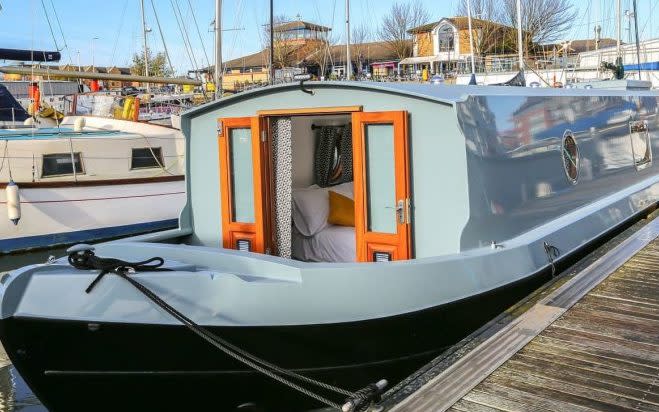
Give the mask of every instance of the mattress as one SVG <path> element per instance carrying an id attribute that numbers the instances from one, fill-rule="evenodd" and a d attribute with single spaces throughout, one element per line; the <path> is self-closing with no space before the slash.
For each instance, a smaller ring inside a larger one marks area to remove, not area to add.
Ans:
<path id="1" fill-rule="evenodd" d="M 302 235 L 294 229 L 292 235 L 292 254 L 295 259 L 313 262 L 352 262 L 356 261 L 356 251 L 355 228 L 351 227 L 332 225 L 328 225 L 313 236 L 307 237 Z"/>

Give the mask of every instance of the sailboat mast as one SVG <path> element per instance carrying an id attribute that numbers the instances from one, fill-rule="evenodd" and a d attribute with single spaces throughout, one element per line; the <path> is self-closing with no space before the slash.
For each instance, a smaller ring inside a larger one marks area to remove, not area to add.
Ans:
<path id="1" fill-rule="evenodd" d="M 149 75 L 149 65 L 148 56 L 147 33 L 147 29 L 145 15 L 144 0 L 140 0 L 141 10 L 142 23 L 143 39 L 143 44 L 145 75 L 147 78 Z M 150 91 L 150 86 L 147 81 L 146 86 L 147 93 L 151 92 Z"/>
<path id="2" fill-rule="evenodd" d="M 468 22 L 469 36 L 470 46 L 471 68 L 471 76 L 469 84 L 474 85 L 476 84 L 475 69 L 474 44 L 473 41 L 472 20 L 471 9 L 471 0 L 466 0 L 467 6 Z"/>
<path id="3" fill-rule="evenodd" d="M 617 59 L 621 57 L 621 19 L 622 11 L 621 0 L 617 0 L 616 19 L 616 36 L 617 40 L 616 51 L 616 57 Z"/>
<path id="4" fill-rule="evenodd" d="M 214 26 L 215 34 L 215 60 L 214 73 L 215 95 L 216 100 L 222 96 L 222 32 L 221 28 L 222 16 L 221 9 L 222 11 L 222 0 L 216 0 L 215 5 L 215 22 Z"/>
<path id="5" fill-rule="evenodd" d="M 270 22 L 269 26 L 270 32 L 269 58 L 270 62 L 270 84 L 274 84 L 275 73 L 274 62 L 274 13 L 273 0 L 270 0 Z"/>
<path id="6" fill-rule="evenodd" d="M 352 72 L 351 64 L 350 43 L 350 4 L 349 0 L 346 0 L 345 4 L 346 26 L 346 79 L 350 80 Z"/>
<path id="7" fill-rule="evenodd" d="M 634 17 L 635 35 L 636 50 L 638 70 L 639 80 L 643 80 L 641 78 L 641 70 L 640 49 L 640 45 L 638 29 L 637 6 L 637 0 L 633 0 L 633 13 Z"/>
<path id="8" fill-rule="evenodd" d="M 522 30 L 521 2 L 521 0 L 517 0 L 516 3 L 517 15 L 518 45 L 518 49 L 519 67 L 520 71 L 523 71 L 525 67 L 523 55 L 524 50 Z"/>

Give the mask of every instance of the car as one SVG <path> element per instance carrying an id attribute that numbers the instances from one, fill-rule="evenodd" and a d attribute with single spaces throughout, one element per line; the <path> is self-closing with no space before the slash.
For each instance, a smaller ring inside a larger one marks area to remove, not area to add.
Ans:
<path id="1" fill-rule="evenodd" d="M 140 93 L 140 90 L 137 88 L 133 86 L 126 86 L 121 89 L 121 95 L 128 96 L 132 95 L 136 95 Z"/>

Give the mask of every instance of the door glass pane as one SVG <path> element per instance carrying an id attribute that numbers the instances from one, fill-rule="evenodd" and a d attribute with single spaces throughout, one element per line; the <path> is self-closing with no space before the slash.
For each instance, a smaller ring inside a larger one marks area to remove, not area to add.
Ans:
<path id="1" fill-rule="evenodd" d="M 250 128 L 236 128 L 229 131 L 229 144 L 231 167 L 231 186 L 232 214 L 234 222 L 251 223 L 255 222 L 254 203 L 253 170 L 252 155 L 252 137 Z"/>
<path id="2" fill-rule="evenodd" d="M 394 129 L 392 124 L 374 124 L 365 126 L 366 189 L 367 211 L 368 220 L 367 225 L 368 231 L 395 234 L 397 230 L 396 211 L 395 176 Z"/>

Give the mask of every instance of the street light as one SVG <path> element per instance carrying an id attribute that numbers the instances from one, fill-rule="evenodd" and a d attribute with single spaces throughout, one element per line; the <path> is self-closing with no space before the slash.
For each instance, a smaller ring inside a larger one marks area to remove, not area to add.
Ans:
<path id="1" fill-rule="evenodd" d="M 94 51 L 94 40 L 98 40 L 100 38 L 98 37 L 93 37 L 91 40 L 91 48 L 92 64 L 92 68 L 96 67 L 95 66 Z"/>

